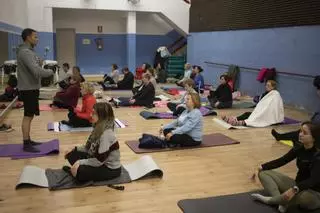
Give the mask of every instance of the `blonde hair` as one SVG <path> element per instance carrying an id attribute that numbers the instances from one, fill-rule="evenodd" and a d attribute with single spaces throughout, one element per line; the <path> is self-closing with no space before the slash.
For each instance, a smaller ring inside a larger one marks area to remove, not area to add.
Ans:
<path id="1" fill-rule="evenodd" d="M 81 88 L 85 91 L 87 92 L 85 93 L 92 94 L 95 92 L 95 89 L 92 83 L 87 82 L 83 82 L 85 83 L 82 83 Z"/>
<path id="2" fill-rule="evenodd" d="M 277 82 L 273 80 L 268 80 L 267 83 L 269 82 L 274 89 L 278 88 L 277 87 Z"/>
<path id="3" fill-rule="evenodd" d="M 191 98 L 194 105 L 194 108 L 198 108 L 198 110 L 201 106 L 201 101 L 200 97 L 198 93 L 188 93 L 188 96 L 189 94 Z"/>

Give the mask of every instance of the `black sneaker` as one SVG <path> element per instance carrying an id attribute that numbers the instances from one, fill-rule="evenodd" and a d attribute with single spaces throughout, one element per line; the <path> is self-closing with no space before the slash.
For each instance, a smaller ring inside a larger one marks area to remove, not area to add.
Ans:
<path id="1" fill-rule="evenodd" d="M 39 150 L 31 145 L 32 144 L 24 144 L 23 146 L 23 150 L 26 152 L 34 153 L 38 153 L 41 151 Z"/>
<path id="2" fill-rule="evenodd" d="M 274 138 L 278 141 L 280 140 L 279 135 L 279 133 L 274 129 L 272 129 L 271 133 Z"/>
<path id="3" fill-rule="evenodd" d="M 69 121 L 63 120 L 62 119 L 61 124 L 67 125 L 70 125 Z"/>
<path id="4" fill-rule="evenodd" d="M 33 146 L 37 146 L 42 144 L 43 143 L 32 141 L 34 140 L 30 140 L 29 143 L 30 144 Z"/>

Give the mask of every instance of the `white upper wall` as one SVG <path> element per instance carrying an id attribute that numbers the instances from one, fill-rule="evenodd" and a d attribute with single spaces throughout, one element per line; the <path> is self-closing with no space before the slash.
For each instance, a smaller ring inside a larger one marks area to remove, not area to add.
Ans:
<path id="1" fill-rule="evenodd" d="M 0 13 L 0 21 L 8 24 L 16 26 L 21 28 L 25 28 L 26 27 L 28 22 L 27 19 L 27 9 L 26 11 L 27 5 L 27 0 L 1 0 Z"/>
<path id="2" fill-rule="evenodd" d="M 69 9 L 53 9 L 53 24 L 54 32 L 58 28 L 74 28 L 77 33 L 86 33 L 93 34 L 97 33 L 97 26 L 103 26 L 103 34 L 121 34 L 126 33 L 126 14 L 125 12 L 97 10 L 70 9 Z"/>
<path id="3" fill-rule="evenodd" d="M 103 34 L 126 34 L 127 30 L 126 25 L 128 12 L 124 11 L 97 10 L 85 9 L 69 9 L 53 8 L 53 31 L 56 31 L 57 28 L 74 28 L 77 33 L 83 33 L 94 34 L 98 33 L 97 30 L 97 26 L 103 26 Z M 137 12 L 136 32 L 137 34 L 158 35 L 164 35 L 173 30 L 174 29 L 156 14 L 152 13 Z"/>
<path id="4" fill-rule="evenodd" d="M 182 0 L 140 0 L 140 3 L 137 5 L 133 5 L 126 0 L 28 0 L 28 22 L 29 26 L 34 28 L 40 31 L 53 32 L 52 15 L 52 8 L 62 8 L 85 9 L 107 10 L 124 11 L 129 11 L 150 12 L 159 13 L 167 18 L 174 26 L 179 28 L 182 32 L 189 33 L 189 11 L 190 5 L 186 3 Z M 137 22 L 137 28 L 140 29 L 140 28 Z"/>

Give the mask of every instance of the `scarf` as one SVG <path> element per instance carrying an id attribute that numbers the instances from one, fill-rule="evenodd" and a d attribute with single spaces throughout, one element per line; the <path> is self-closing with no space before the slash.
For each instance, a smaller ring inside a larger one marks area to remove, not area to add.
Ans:
<path id="1" fill-rule="evenodd" d="M 98 122 L 98 123 L 94 125 L 94 128 L 86 142 L 85 147 L 88 151 L 88 154 L 91 156 L 95 156 L 98 152 L 99 147 L 100 143 L 100 138 L 105 130 L 107 129 L 111 129 L 114 130 L 114 126 L 115 126 L 113 119 L 112 121 L 107 120 L 109 121 Z"/>

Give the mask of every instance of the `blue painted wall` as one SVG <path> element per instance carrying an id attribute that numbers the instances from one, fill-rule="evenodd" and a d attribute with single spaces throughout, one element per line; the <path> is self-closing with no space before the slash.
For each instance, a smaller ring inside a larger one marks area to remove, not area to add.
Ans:
<path id="1" fill-rule="evenodd" d="M 0 22 L 0 30 L 6 32 L 8 32 L 8 51 L 9 59 L 16 59 L 16 55 L 15 50 L 22 42 L 21 36 L 22 28 L 15 26 L 2 22 Z M 53 60 L 54 58 L 54 43 L 53 39 L 54 37 L 54 33 L 48 32 L 38 32 L 39 42 L 35 50 L 39 55 L 41 58 L 46 59 Z M 49 47 L 50 51 L 46 54 L 45 51 L 45 47 Z"/>
<path id="2" fill-rule="evenodd" d="M 76 34 L 76 60 L 77 64 L 82 70 L 83 74 L 100 74 L 110 72 L 111 68 L 111 64 L 116 63 L 119 67 L 129 66 L 132 72 L 134 71 L 134 67 L 140 66 L 144 63 L 149 63 L 153 65 L 156 49 L 160 46 L 167 46 L 175 42 L 178 38 L 174 32 L 171 32 L 166 35 L 141 35 L 137 34 L 136 36 L 124 34 L 101 34 L 103 35 L 95 34 Z M 94 39 L 98 38 L 98 37 L 103 39 L 104 45 L 104 49 L 98 52 Z M 134 49 L 131 44 L 129 49 L 128 45 L 134 37 L 136 42 L 135 48 Z M 82 44 L 83 39 L 91 39 L 91 44 L 89 45 Z M 130 55 L 130 60 L 127 60 Z"/>
<path id="3" fill-rule="evenodd" d="M 101 74 L 106 73 L 111 71 L 111 65 L 114 63 L 118 64 L 118 66 L 126 66 L 127 59 L 126 50 L 127 48 L 126 35 L 104 35 L 82 34 L 76 34 L 76 59 L 77 65 L 81 68 L 81 72 L 85 74 Z M 102 51 L 97 50 L 97 47 L 95 41 L 96 38 L 102 38 L 103 40 L 104 47 Z M 88 45 L 82 44 L 83 39 L 90 39 L 91 43 Z"/>
<path id="4" fill-rule="evenodd" d="M 137 35 L 137 40 L 136 38 L 137 44 L 136 46 L 137 50 L 137 55 L 136 60 L 137 66 L 139 66 L 144 63 L 148 63 L 152 65 L 153 65 L 156 52 L 157 48 L 161 46 L 167 46 L 175 42 L 176 40 L 166 35 Z"/>
<path id="5" fill-rule="evenodd" d="M 16 59 L 16 50 L 18 46 L 22 43 L 22 40 L 20 34 L 10 33 L 8 33 L 8 54 L 9 58 L 7 59 L 12 60 Z"/>
<path id="6" fill-rule="evenodd" d="M 136 34 L 127 34 L 127 65 L 130 71 L 131 70 L 133 73 L 137 66 L 136 61 L 136 46 L 137 48 L 136 42 L 136 38 L 137 38 Z"/>
<path id="7" fill-rule="evenodd" d="M 226 71 L 226 68 L 210 65 L 206 65 L 203 61 L 209 61 L 228 64 L 236 64 L 241 66 L 257 68 L 264 67 L 275 67 L 280 71 L 294 73 L 301 73 L 313 75 L 319 75 L 320 61 L 320 26 L 308 26 L 304 27 L 298 27 L 248 30 L 194 33 L 191 33 L 188 38 L 188 61 L 195 64 L 199 64 L 203 66 L 205 70 L 204 75 L 207 83 L 216 83 L 219 75 Z M 311 78 L 305 78 L 286 75 L 278 75 L 279 89 L 285 102 L 309 110 L 315 110 L 320 108 L 319 100 L 313 87 Z M 240 90 L 250 95 L 255 95 L 260 93 L 265 89 L 263 85 L 256 81 L 257 73 L 242 70 L 240 76 Z"/>
<path id="8" fill-rule="evenodd" d="M 53 60 L 54 58 L 55 53 L 54 52 L 54 33 L 50 32 L 38 32 L 38 35 L 39 41 L 35 49 L 39 56 L 45 60 Z M 47 53 L 45 50 L 48 46 L 49 50 Z"/>

